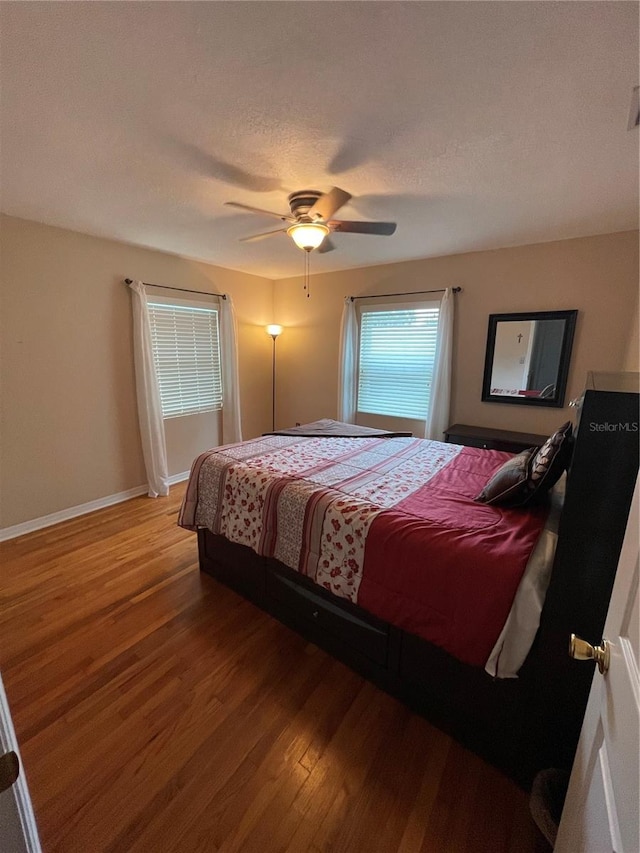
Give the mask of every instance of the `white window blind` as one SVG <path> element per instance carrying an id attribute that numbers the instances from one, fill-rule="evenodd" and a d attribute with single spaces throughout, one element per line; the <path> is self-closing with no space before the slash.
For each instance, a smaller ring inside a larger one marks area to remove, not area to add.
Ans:
<path id="1" fill-rule="evenodd" d="M 358 385 L 358 412 L 425 420 L 429 409 L 437 339 L 439 304 L 429 304 L 422 307 L 410 307 L 373 309 L 361 308 Z"/>
<path id="2" fill-rule="evenodd" d="M 153 352 L 158 377 L 163 416 L 167 418 L 202 412 L 220 410 L 222 406 L 222 385 L 220 358 L 218 309 L 153 302 L 148 302 Z"/>

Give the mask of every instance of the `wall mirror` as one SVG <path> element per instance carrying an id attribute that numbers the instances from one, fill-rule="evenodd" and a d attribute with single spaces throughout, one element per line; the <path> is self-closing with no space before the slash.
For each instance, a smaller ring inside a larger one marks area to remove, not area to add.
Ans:
<path id="1" fill-rule="evenodd" d="M 576 310 L 507 314 L 491 314 L 489 318 L 482 401 L 512 404 L 557 407 L 563 407 L 573 338 L 577 314 Z"/>

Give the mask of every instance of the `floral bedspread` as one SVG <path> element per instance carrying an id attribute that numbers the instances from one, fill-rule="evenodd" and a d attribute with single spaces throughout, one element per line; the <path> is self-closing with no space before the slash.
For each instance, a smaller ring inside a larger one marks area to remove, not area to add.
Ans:
<path id="1" fill-rule="evenodd" d="M 413 438 L 303 438 L 291 436 L 271 436 L 209 450 L 195 460 L 178 523 L 189 530 L 203 527 L 299 571 L 336 595 L 347 598 L 382 618 L 438 644 L 463 660 L 483 667 L 504 624 L 529 555 L 544 523 L 545 512 L 504 510 L 473 502 L 487 478 L 509 455 Z"/>

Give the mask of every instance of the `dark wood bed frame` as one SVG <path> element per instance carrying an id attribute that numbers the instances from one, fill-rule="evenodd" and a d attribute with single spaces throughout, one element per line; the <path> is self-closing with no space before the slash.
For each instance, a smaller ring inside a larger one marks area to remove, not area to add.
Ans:
<path id="1" fill-rule="evenodd" d="M 410 706 L 463 744 L 503 770 L 526 789 L 538 770 L 550 767 L 571 768 L 594 668 L 591 663 L 571 661 L 568 655 L 569 636 L 573 631 L 593 643 L 600 642 L 638 468 L 638 437 L 633 431 L 614 434 L 581 428 L 576 441 L 562 516 L 553 574 L 536 639 L 517 679 L 492 679 L 484 670 L 463 664 L 432 644 L 378 619 L 349 602 L 342 600 L 275 560 L 262 557 L 207 530 L 198 530 L 200 569 L 236 591 Z M 582 422 L 638 422 L 638 394 L 585 392 Z"/>

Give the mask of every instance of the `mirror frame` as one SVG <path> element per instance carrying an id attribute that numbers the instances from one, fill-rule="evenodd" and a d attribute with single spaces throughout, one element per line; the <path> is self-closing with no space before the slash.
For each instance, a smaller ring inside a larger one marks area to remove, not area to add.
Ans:
<path id="1" fill-rule="evenodd" d="M 573 340 L 578 310 L 553 311 L 495 314 L 489 315 L 486 353 L 481 401 L 486 402 L 544 407 L 563 408 Z M 542 398 L 494 395 L 490 394 L 497 324 L 501 322 L 535 320 L 561 320 L 565 320 L 565 328 L 562 343 L 556 388 L 556 394 L 551 398 Z"/>

